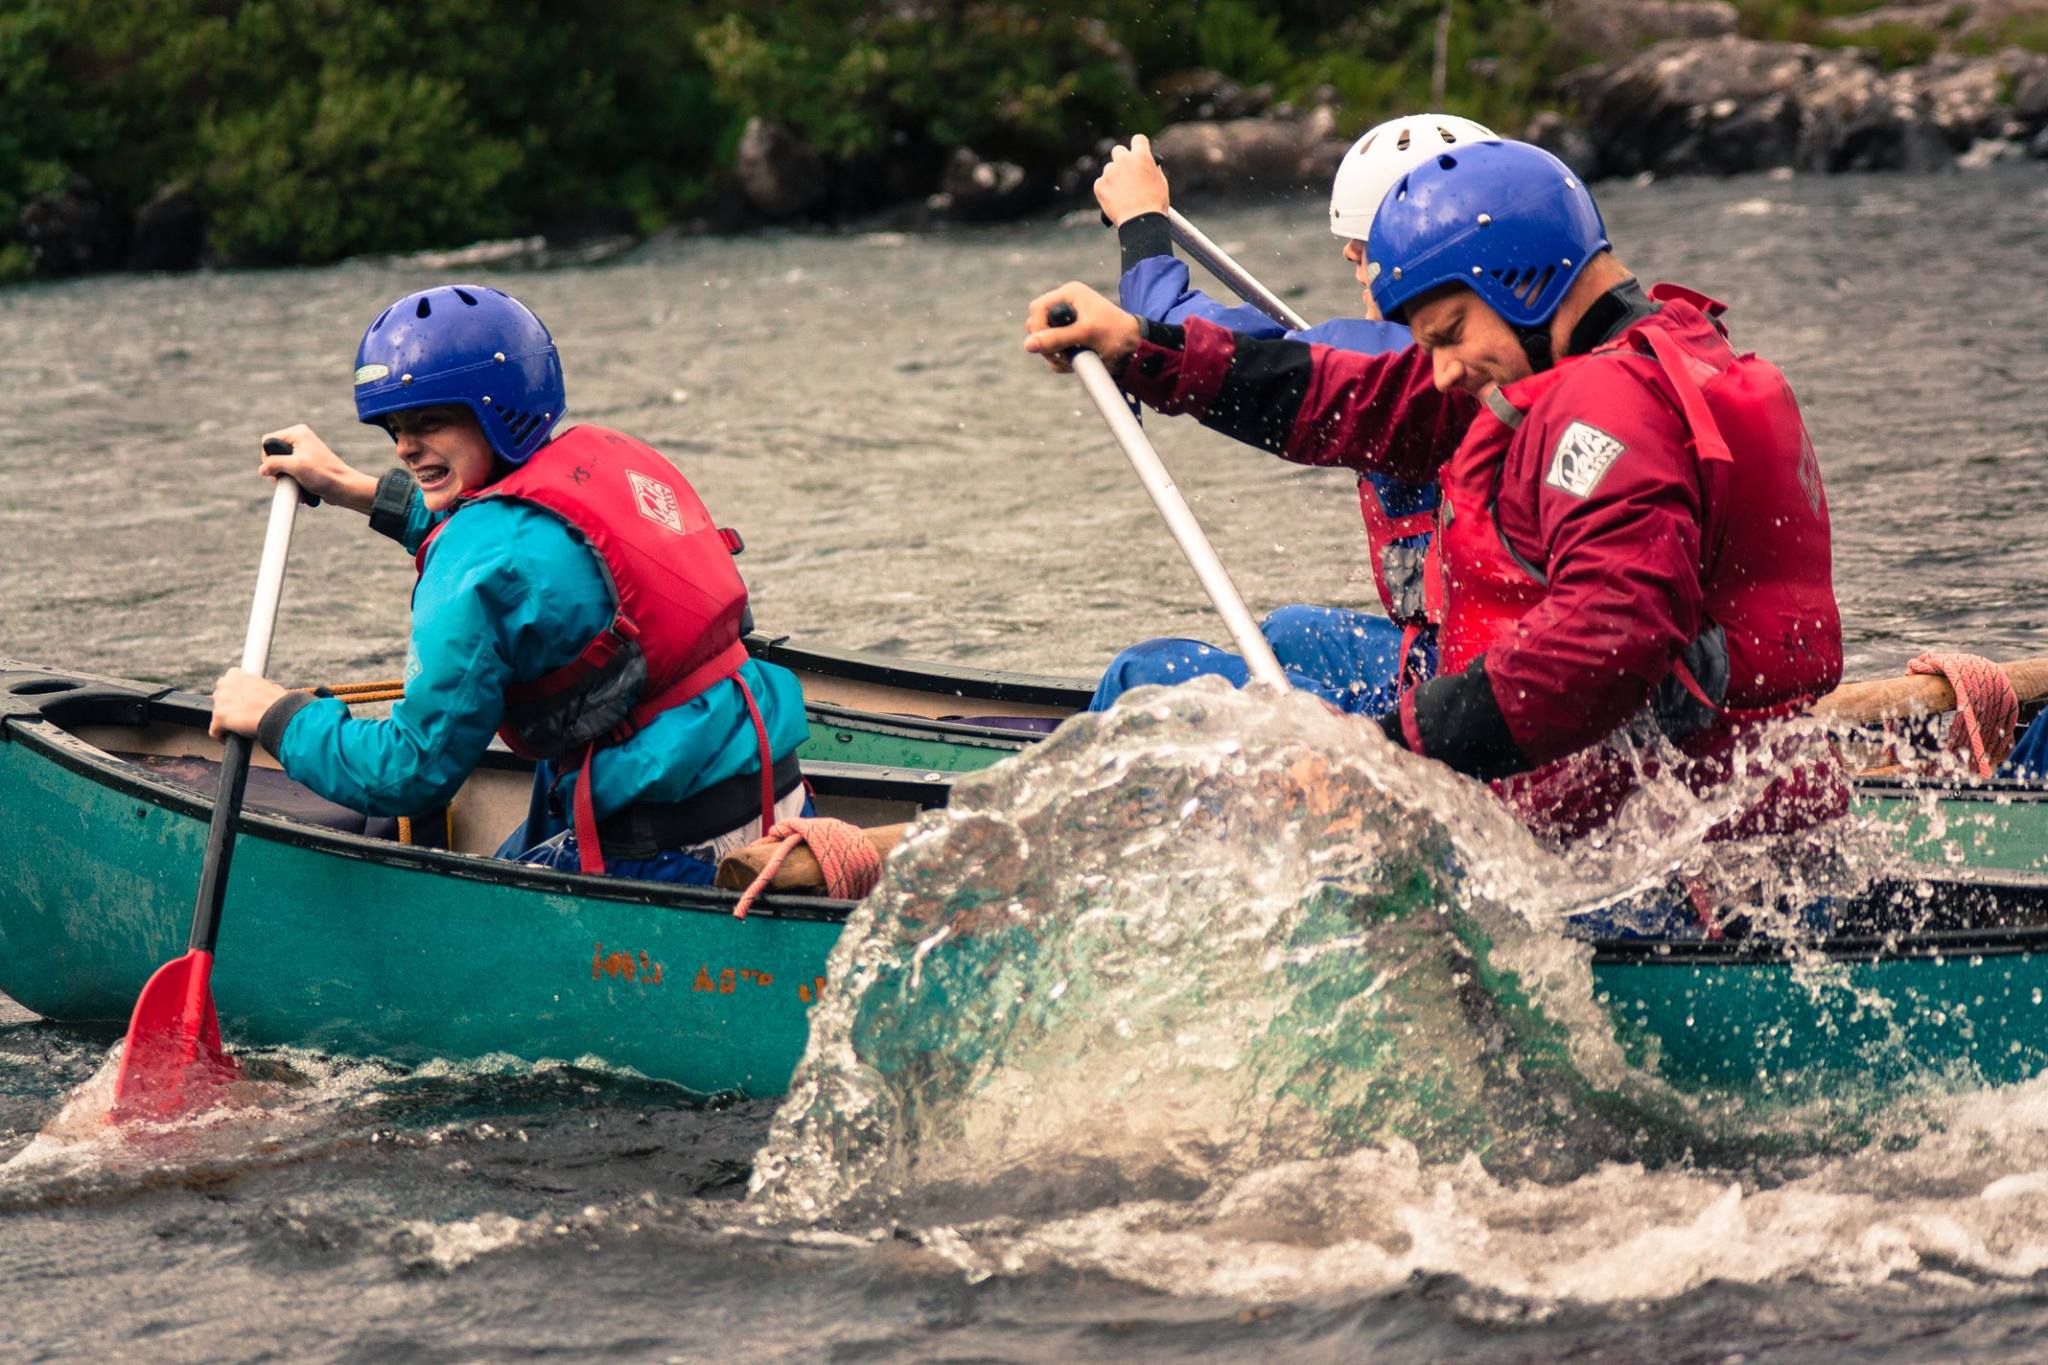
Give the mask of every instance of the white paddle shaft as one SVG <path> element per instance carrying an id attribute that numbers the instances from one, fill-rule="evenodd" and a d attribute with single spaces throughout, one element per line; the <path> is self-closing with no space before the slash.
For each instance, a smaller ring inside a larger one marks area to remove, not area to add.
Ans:
<path id="1" fill-rule="evenodd" d="M 281 597 L 288 553 L 300 498 L 298 482 L 288 476 L 279 476 L 276 483 L 241 662 L 244 671 L 260 676 L 265 674 Z"/>
<path id="2" fill-rule="evenodd" d="M 1070 361 L 1226 625 L 1254 680 L 1282 689 L 1288 686 L 1284 673 L 1213 548 L 1099 357 L 1090 351 L 1073 352 Z"/>
<path id="3" fill-rule="evenodd" d="M 1306 330 L 1309 325 L 1306 320 L 1254 277 L 1232 257 L 1176 210 L 1169 208 L 1166 212 L 1170 230 L 1177 242 L 1206 269 L 1229 285 L 1239 296 L 1274 320 L 1294 331 Z"/>

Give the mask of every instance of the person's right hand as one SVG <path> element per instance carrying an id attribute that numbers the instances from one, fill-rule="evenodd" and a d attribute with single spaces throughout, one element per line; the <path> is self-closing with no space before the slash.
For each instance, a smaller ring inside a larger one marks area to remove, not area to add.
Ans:
<path id="1" fill-rule="evenodd" d="M 1155 158 L 1145 134 L 1133 135 L 1129 146 L 1116 145 L 1094 185 L 1095 196 L 1103 214 L 1115 228 L 1144 213 L 1164 213 L 1171 206 L 1167 181 Z"/>
<path id="2" fill-rule="evenodd" d="M 1078 347 L 1096 352 L 1113 374 L 1119 371 L 1141 342 L 1140 321 L 1093 289 L 1078 282 L 1070 282 L 1033 300 L 1027 311 L 1025 351 L 1042 356 L 1057 372 L 1071 372 L 1067 350 Z M 1049 317 L 1054 307 L 1063 303 L 1075 310 L 1075 322 L 1055 327 Z"/>
<path id="3" fill-rule="evenodd" d="M 258 443 L 259 452 L 265 442 L 280 441 L 293 447 L 291 455 L 262 454 L 258 472 L 270 479 L 289 474 L 308 493 L 368 515 L 375 497 L 376 480 L 347 464 L 306 424 L 297 424 L 265 434 Z"/>

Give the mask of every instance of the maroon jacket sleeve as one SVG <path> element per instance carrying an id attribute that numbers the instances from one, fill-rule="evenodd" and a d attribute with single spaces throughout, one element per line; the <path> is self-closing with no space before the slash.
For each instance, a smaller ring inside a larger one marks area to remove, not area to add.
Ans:
<path id="1" fill-rule="evenodd" d="M 1418 346 L 1374 356 L 1286 339 L 1257 339 L 1233 333 L 1203 319 L 1190 318 L 1183 327 L 1151 326 L 1119 378 L 1126 391 L 1163 414 L 1191 414 L 1206 426 L 1304 465 L 1341 467 L 1427 483 L 1455 450 L 1477 411 L 1477 401 L 1462 392 L 1440 393 L 1433 387 L 1431 362 Z"/>
<path id="2" fill-rule="evenodd" d="M 1640 710 L 1701 626 L 1701 491 L 1697 468 L 1679 415 L 1645 377 L 1622 362 L 1578 365 L 1539 406 L 1509 451 L 1498 513 L 1507 538 L 1546 574 L 1549 590 L 1509 640 L 1489 651 L 1484 666 L 1506 727 L 1526 760 L 1538 766 L 1604 738 Z"/>

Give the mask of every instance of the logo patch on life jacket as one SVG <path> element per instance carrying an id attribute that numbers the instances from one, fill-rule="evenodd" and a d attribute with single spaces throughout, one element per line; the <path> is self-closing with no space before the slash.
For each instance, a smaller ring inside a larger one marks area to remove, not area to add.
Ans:
<path id="1" fill-rule="evenodd" d="M 1564 432 L 1555 449 L 1545 481 L 1546 486 L 1557 488 L 1581 498 L 1589 497 L 1606 472 L 1626 449 L 1623 442 L 1588 424 L 1574 421 Z"/>
<path id="2" fill-rule="evenodd" d="M 676 492 L 669 486 L 629 469 L 628 476 L 639 512 L 645 517 L 662 525 L 679 534 L 684 530 L 680 504 Z"/>

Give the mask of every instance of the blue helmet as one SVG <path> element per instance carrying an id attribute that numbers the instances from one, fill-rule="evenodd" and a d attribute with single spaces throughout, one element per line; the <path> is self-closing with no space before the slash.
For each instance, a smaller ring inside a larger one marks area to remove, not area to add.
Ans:
<path id="1" fill-rule="evenodd" d="M 1373 300 L 1385 318 L 1401 321 L 1405 308 L 1426 292 L 1454 282 L 1471 288 L 1525 339 L 1540 331 L 1547 364 L 1547 325 L 1589 259 L 1610 246 L 1597 205 L 1572 171 L 1553 155 L 1527 143 L 1494 139 L 1451 148 L 1423 162 L 1390 189 L 1373 220 L 1366 250 Z"/>
<path id="2" fill-rule="evenodd" d="M 497 289 L 466 284 L 440 286 L 405 296 L 385 309 L 363 334 L 356 357 L 354 400 L 360 421 L 378 425 L 387 413 L 457 402 L 471 409 L 494 452 L 508 464 L 522 464 L 545 442 L 565 407 L 564 381 L 558 353 L 548 330 L 530 309 Z"/>

